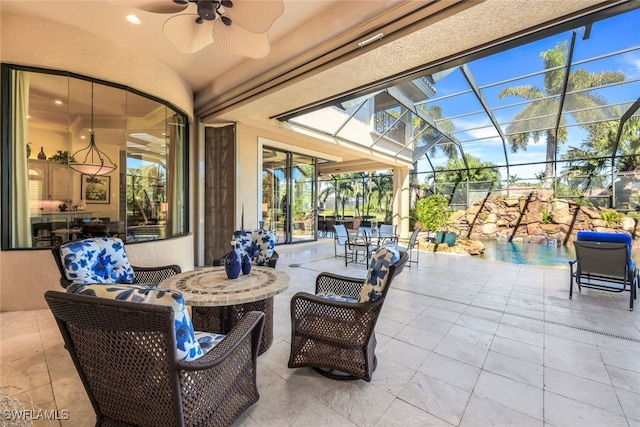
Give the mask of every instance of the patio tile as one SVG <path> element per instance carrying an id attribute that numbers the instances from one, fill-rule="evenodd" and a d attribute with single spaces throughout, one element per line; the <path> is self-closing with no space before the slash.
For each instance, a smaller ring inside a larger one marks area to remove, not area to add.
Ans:
<path id="1" fill-rule="evenodd" d="M 335 381 L 322 376 L 310 368 L 288 369 L 290 326 L 289 300 L 296 291 L 313 292 L 316 275 L 323 270 L 365 278 L 366 268 L 356 264 L 344 269 L 344 260 L 334 258 L 331 238 L 314 243 L 279 247 L 279 267 L 293 277 L 289 288 L 274 299 L 274 343 L 258 360 L 257 376 L 261 400 L 243 415 L 233 426 L 403 426 L 543 426 L 640 426 L 640 312 L 627 310 L 628 296 L 613 296 L 606 292 L 584 292 L 568 300 L 568 267 L 544 268 L 483 261 L 473 258 L 423 252 L 419 268 L 407 268 L 395 281 L 376 326 L 378 366 L 371 381 Z M 25 387 L 43 409 L 68 409 L 71 419 L 53 425 L 80 427 L 95 424 L 95 416 L 49 310 L 0 313 L 0 384 Z M 288 267 L 293 262 L 303 264 L 300 268 Z"/>
<path id="2" fill-rule="evenodd" d="M 384 357 L 395 361 L 411 369 L 417 370 L 426 359 L 430 353 L 430 351 L 401 341 L 396 339 L 393 339 L 383 345 L 378 347 L 377 354 Z"/>
<path id="3" fill-rule="evenodd" d="M 543 390 L 487 371 L 482 371 L 474 390 L 474 395 L 487 398 L 501 405 L 527 415 L 538 420 L 543 420 L 543 406 L 542 402 Z"/>
<path id="4" fill-rule="evenodd" d="M 393 337 L 396 339 L 427 350 L 432 350 L 436 348 L 438 344 L 442 341 L 444 334 L 434 333 L 408 325 L 407 325 Z"/>
<path id="5" fill-rule="evenodd" d="M 611 366 L 607 366 L 606 369 L 608 371 L 611 382 L 613 386 L 619 389 L 630 391 L 634 393 L 640 394 L 640 373 L 635 372 L 631 372 L 627 370 Z"/>
<path id="6" fill-rule="evenodd" d="M 637 403 L 640 402 L 640 394 L 632 393 L 622 390 L 617 390 L 617 394 L 624 413 L 626 417 L 632 420 L 636 421 L 637 424 L 640 424 L 640 405 Z"/>
<path id="7" fill-rule="evenodd" d="M 457 322 L 456 321 L 456 326 L 460 326 L 491 334 L 495 334 L 496 331 L 499 326 L 498 322 L 488 320 L 481 318 L 466 313 L 461 315 Z"/>
<path id="8" fill-rule="evenodd" d="M 487 398 L 473 394 L 470 400 L 459 427 L 483 427 L 487 426 L 504 427 L 510 427 L 514 426 L 523 427 L 543 427 L 543 422 L 539 420 L 522 413 L 501 405 Z"/>
<path id="9" fill-rule="evenodd" d="M 442 355 L 433 352 L 425 361 L 418 371 L 469 392 L 473 390 L 481 370 L 479 368 Z"/>
<path id="10" fill-rule="evenodd" d="M 389 408 L 376 424 L 377 427 L 451 427 L 453 425 L 424 411 L 419 409 L 412 405 L 399 399 L 395 399 Z"/>
<path id="11" fill-rule="evenodd" d="M 603 426 L 612 427 L 623 427 L 628 425 L 624 417 L 556 394 L 549 392 L 544 392 L 544 400 L 545 414 L 544 419 L 545 423 L 557 427 L 571 426 L 592 427 L 599 427 Z"/>
<path id="12" fill-rule="evenodd" d="M 459 361 L 478 367 L 482 367 L 487 354 L 489 345 L 487 344 L 474 343 L 460 337 L 447 334 L 433 352 L 450 357 Z"/>
<path id="13" fill-rule="evenodd" d="M 542 388 L 545 384 L 543 375 L 544 373 L 543 366 L 539 364 L 529 362 L 496 352 L 489 351 L 482 369 L 535 387 Z"/>
<path id="14" fill-rule="evenodd" d="M 470 396 L 470 393 L 433 377 L 427 375 L 418 371 L 401 392 L 399 397 L 411 404 L 427 412 L 452 424 L 457 425 L 460 423 Z"/>
<path id="15" fill-rule="evenodd" d="M 371 386 L 363 381 L 356 382 L 348 381 L 343 384 L 337 384 L 321 396 L 320 401 L 339 414 L 360 426 L 373 426 L 383 415 L 389 407 L 395 398 L 395 396 L 375 386 Z"/>
<path id="16" fill-rule="evenodd" d="M 499 353 L 519 359 L 540 365 L 543 365 L 544 353 L 543 347 L 528 344 L 499 336 L 495 336 L 490 347 L 490 351 Z"/>
<path id="17" fill-rule="evenodd" d="M 604 365 L 598 347 L 560 338 L 550 336 L 546 336 L 544 353 L 545 357 L 545 366 L 586 378 L 606 384 L 611 384 L 608 373 Z"/>
<path id="18" fill-rule="evenodd" d="M 550 368 L 545 368 L 544 374 L 545 380 L 545 391 L 557 394 L 570 399 L 614 413 L 614 414 L 623 415 L 614 387 L 595 381 Z"/>

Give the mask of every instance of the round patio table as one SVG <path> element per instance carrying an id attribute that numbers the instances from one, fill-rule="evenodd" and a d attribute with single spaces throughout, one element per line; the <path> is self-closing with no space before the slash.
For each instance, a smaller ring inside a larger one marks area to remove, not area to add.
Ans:
<path id="1" fill-rule="evenodd" d="M 273 297 L 282 292 L 288 287 L 290 279 L 289 274 L 273 268 L 253 265 L 249 275 L 241 275 L 235 279 L 227 279 L 224 267 L 204 267 L 175 275 L 161 282 L 159 287 L 165 287 L 179 291 L 183 296 L 187 305 L 191 306 L 194 328 L 199 331 L 227 334 L 242 318 L 248 311 L 261 311 L 265 313 L 265 321 L 262 339 L 259 351 L 260 355 L 269 348 L 273 340 Z"/>

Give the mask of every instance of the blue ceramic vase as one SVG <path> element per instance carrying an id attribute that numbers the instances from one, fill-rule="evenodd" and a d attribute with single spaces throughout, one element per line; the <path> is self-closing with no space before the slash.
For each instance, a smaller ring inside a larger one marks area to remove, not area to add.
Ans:
<path id="1" fill-rule="evenodd" d="M 251 263 L 251 259 L 245 254 L 242 259 L 241 268 L 243 274 L 246 275 L 250 273 L 252 265 Z"/>
<path id="2" fill-rule="evenodd" d="M 235 279 L 239 276 L 241 269 L 241 260 L 238 252 L 234 246 L 231 250 L 225 257 L 225 270 L 226 274 L 229 279 Z"/>

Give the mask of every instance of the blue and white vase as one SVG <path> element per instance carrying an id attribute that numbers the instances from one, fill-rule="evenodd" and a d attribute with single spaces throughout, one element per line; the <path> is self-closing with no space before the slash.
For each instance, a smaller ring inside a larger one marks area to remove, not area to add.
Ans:
<path id="1" fill-rule="evenodd" d="M 245 254 L 242 258 L 241 269 L 243 274 L 246 275 L 250 273 L 252 265 L 251 260 L 248 255 Z"/>
<path id="2" fill-rule="evenodd" d="M 237 249 L 233 241 L 231 245 L 231 250 L 225 257 L 225 270 L 226 274 L 229 279 L 235 279 L 239 276 L 241 269 L 241 259 Z"/>

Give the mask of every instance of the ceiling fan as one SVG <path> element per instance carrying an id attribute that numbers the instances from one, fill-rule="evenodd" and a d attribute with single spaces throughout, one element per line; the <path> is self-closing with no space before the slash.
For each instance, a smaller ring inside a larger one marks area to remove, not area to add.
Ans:
<path id="1" fill-rule="evenodd" d="M 119 2 L 147 12 L 167 14 L 176 14 L 166 20 L 163 26 L 163 33 L 176 47 L 180 52 L 189 54 L 194 53 L 213 43 L 226 53 L 253 58 L 263 58 L 269 53 L 270 47 L 267 31 L 284 11 L 283 0 L 172 0 L 137 0 Z"/>

